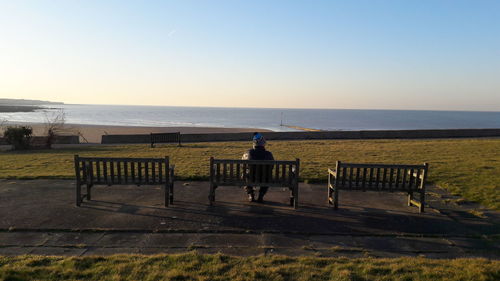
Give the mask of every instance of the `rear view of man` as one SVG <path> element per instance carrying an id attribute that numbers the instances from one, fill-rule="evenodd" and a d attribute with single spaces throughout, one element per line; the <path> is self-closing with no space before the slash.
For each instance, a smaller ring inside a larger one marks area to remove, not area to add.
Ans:
<path id="1" fill-rule="evenodd" d="M 253 140 L 253 148 L 248 150 L 242 157 L 243 160 L 274 160 L 273 154 L 265 149 L 266 142 L 263 136 L 259 133 L 254 133 Z M 248 200 L 251 202 L 255 201 L 254 187 L 250 186 L 246 186 L 245 188 L 248 195 Z M 268 189 L 268 186 L 260 186 L 259 190 L 259 194 L 257 202 L 263 202 L 264 196 Z M 272 165 L 268 170 L 261 174 L 270 174 L 272 171 Z M 250 169 L 255 169 L 255 167 L 250 167 Z"/>

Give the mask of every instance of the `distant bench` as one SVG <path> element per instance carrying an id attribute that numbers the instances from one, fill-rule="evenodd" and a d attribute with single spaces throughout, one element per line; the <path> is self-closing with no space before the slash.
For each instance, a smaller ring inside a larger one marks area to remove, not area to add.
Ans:
<path id="1" fill-rule="evenodd" d="M 180 132 L 176 132 L 174 133 L 151 133 L 150 136 L 151 148 L 153 148 L 155 143 L 178 143 L 178 146 L 181 146 L 181 136 Z"/>
<path id="2" fill-rule="evenodd" d="M 424 212 L 425 198 L 425 186 L 428 170 L 428 164 L 420 165 L 400 165 L 344 163 L 337 161 L 335 170 L 328 169 L 328 203 L 333 205 L 336 210 L 338 206 L 339 190 L 379 191 L 382 192 L 408 192 L 408 206 L 414 205 L 418 207 L 420 212 Z M 413 193 L 419 193 L 419 202 L 413 199 Z"/>
<path id="3" fill-rule="evenodd" d="M 76 176 L 76 205 L 80 206 L 84 198 L 91 201 L 91 188 L 95 185 L 138 185 L 164 185 L 164 204 L 166 207 L 173 203 L 174 171 L 174 166 L 169 166 L 169 157 L 161 158 L 109 158 L 87 157 L 81 157 L 75 155 L 74 160 Z M 81 189 L 82 185 L 86 185 L 86 194 L 82 196 Z"/>
<path id="4" fill-rule="evenodd" d="M 219 186 L 257 186 L 280 187 L 287 187 L 291 190 L 290 199 L 290 206 L 298 209 L 298 192 L 299 170 L 300 160 L 290 161 L 258 160 L 241 160 L 215 159 L 211 156 L 210 161 L 210 183 L 209 202 L 211 206 L 215 200 L 215 189 Z"/>

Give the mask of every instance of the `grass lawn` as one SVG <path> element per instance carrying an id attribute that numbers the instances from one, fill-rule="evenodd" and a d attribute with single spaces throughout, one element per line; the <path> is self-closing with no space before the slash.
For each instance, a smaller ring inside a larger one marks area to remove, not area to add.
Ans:
<path id="1" fill-rule="evenodd" d="M 429 181 L 469 200 L 478 202 L 493 209 L 500 210 L 500 139 L 442 139 L 438 140 L 339 140 L 269 141 L 268 148 L 278 160 L 301 159 L 301 180 L 313 182 L 326 182 L 327 167 L 334 167 L 335 161 L 356 162 L 420 164 L 424 162 L 430 162 Z M 39 178 L 74 178 L 73 155 L 88 156 L 121 157 L 158 157 L 171 156 L 171 163 L 176 164 L 176 178 L 184 180 L 199 180 L 208 178 L 209 157 L 239 159 L 244 151 L 249 148 L 251 142 L 219 142 L 215 143 L 198 143 L 186 144 L 182 147 L 171 145 L 161 145 L 156 148 L 150 148 L 148 144 L 138 145 L 98 146 L 88 147 L 18 152 L 0 152 L 0 178 L 34 179 Z"/>
<path id="2" fill-rule="evenodd" d="M 287 257 L 276 256 L 234 257 L 219 255 L 202 255 L 194 253 L 188 253 L 177 255 L 158 255 L 154 256 L 122 255 L 103 257 L 48 257 L 34 256 L 0 257 L 0 280 L 7 280 L 428 280 L 500 280 L 500 261 L 481 259 L 469 259 L 437 260 L 421 258 L 407 258 L 385 259 L 367 258 L 351 259 L 347 258 Z"/>

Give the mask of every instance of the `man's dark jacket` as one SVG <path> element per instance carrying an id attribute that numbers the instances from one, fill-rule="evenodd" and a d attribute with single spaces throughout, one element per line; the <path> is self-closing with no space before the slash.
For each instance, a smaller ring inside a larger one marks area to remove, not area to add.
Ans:
<path id="1" fill-rule="evenodd" d="M 265 148 L 261 146 L 257 146 L 254 148 L 249 150 L 243 155 L 242 160 L 274 160 L 273 154 L 269 151 L 265 150 Z M 259 175 L 264 178 L 258 179 L 261 181 L 266 181 L 271 180 L 273 167 L 271 164 L 269 167 L 261 166 L 259 171 L 257 171 L 255 165 L 250 165 L 250 169 L 249 174 L 253 176 L 252 180 L 256 180 L 255 176 Z"/>

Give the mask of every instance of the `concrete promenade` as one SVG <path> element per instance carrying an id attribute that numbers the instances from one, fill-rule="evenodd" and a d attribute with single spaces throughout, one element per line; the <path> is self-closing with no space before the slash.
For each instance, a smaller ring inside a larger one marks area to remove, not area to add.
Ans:
<path id="1" fill-rule="evenodd" d="M 437 188 L 430 188 L 427 198 L 428 206 L 425 213 L 419 214 L 417 208 L 406 206 L 406 196 L 400 193 L 340 192 L 340 209 L 334 212 L 326 203 L 326 185 L 300 184 L 299 210 L 294 210 L 287 205 L 289 192 L 281 189 L 270 189 L 263 204 L 247 202 L 243 189 L 235 187 L 222 187 L 217 189 L 215 206 L 208 206 L 208 182 L 176 182 L 174 206 L 167 208 L 162 207 L 162 192 L 159 187 L 114 186 L 110 187 L 98 186 L 93 188 L 93 201 L 84 201 L 81 207 L 74 207 L 74 181 L 60 180 L 0 180 L 0 255 L 38 254 L 47 255 L 103 255 L 121 253 L 151 254 L 156 253 L 175 253 L 193 250 L 203 253 L 222 253 L 241 256 L 267 254 L 363 257 L 423 256 L 433 258 L 482 257 L 498 259 L 500 255 L 500 216 L 498 212 L 484 210 L 485 219 L 472 215 L 468 210 L 478 207 L 471 204 L 458 205 L 451 202 L 456 198 Z"/>

